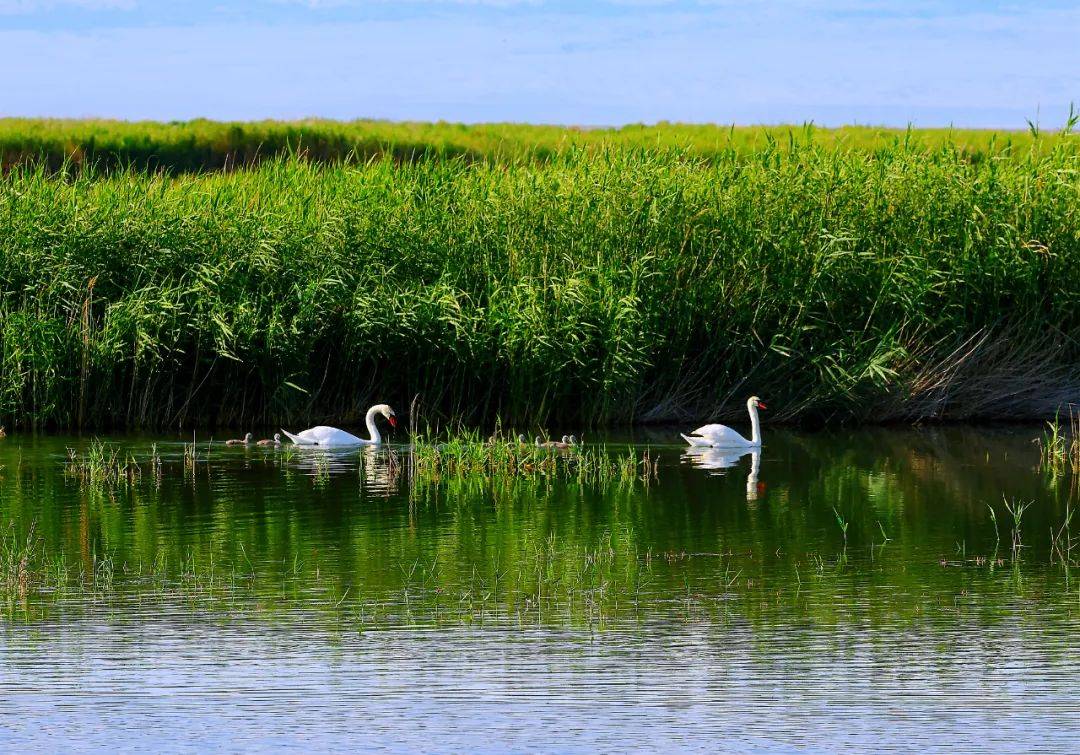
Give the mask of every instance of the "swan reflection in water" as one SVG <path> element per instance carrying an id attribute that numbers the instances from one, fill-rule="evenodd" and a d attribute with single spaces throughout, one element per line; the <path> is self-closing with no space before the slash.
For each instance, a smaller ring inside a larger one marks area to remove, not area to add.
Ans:
<path id="1" fill-rule="evenodd" d="M 318 480 L 347 475 L 359 475 L 364 493 L 384 497 L 392 495 L 398 491 L 402 464 L 399 455 L 395 450 L 380 446 L 346 447 L 297 446 L 290 446 L 288 465 L 301 472 Z"/>
<path id="2" fill-rule="evenodd" d="M 746 497 L 748 501 L 756 501 L 765 488 L 764 483 L 759 482 L 759 477 L 761 453 L 759 449 L 735 448 L 721 448 L 694 446 L 685 449 L 682 458 L 683 460 L 698 468 L 709 470 L 711 475 L 724 475 L 726 470 L 739 466 L 742 456 L 751 455 L 751 466 L 746 485 Z"/>

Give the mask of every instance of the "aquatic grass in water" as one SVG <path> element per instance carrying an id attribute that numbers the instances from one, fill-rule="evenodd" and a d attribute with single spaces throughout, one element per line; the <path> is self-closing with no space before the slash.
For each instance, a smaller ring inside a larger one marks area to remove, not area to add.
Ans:
<path id="1" fill-rule="evenodd" d="M 12 596 L 25 597 L 32 588 L 36 588 L 39 582 L 38 573 L 40 566 L 40 542 L 35 536 L 33 525 L 25 538 L 19 538 L 12 523 L 7 529 L 0 541 L 0 597 L 8 598 Z"/>
<path id="2" fill-rule="evenodd" d="M 35 522 L 31 522 L 25 535 L 21 535 L 12 521 L 0 540 L 0 599 L 24 601 L 43 595 L 74 596 L 112 593 L 119 590 L 143 590 L 147 588 L 175 597 L 213 597 L 216 588 L 226 593 L 252 585 L 251 574 L 232 569 L 228 574 L 216 571 L 212 553 L 204 564 L 200 555 L 193 551 L 173 565 L 162 555 L 151 563 L 118 561 L 111 553 L 92 552 L 86 560 L 71 559 L 65 552 L 49 549 Z"/>
<path id="3" fill-rule="evenodd" d="M 133 457 L 124 453 L 117 447 L 95 440 L 90 443 L 84 451 L 80 452 L 73 448 L 68 448 L 68 459 L 65 465 L 65 474 L 86 484 L 114 486 L 124 484 L 133 484 L 142 477 L 142 469 Z M 156 477 L 161 475 L 161 462 L 154 447 L 149 464 Z"/>
<path id="4" fill-rule="evenodd" d="M 1080 415 L 1074 411 L 1074 406 L 1070 404 L 1067 422 L 1062 422 L 1059 414 L 1054 420 L 1047 423 L 1047 427 L 1042 437 L 1038 439 L 1041 453 L 1041 463 L 1044 469 L 1059 475 L 1067 471 L 1080 475 Z"/>
<path id="5" fill-rule="evenodd" d="M 1023 544 L 1021 525 L 1024 513 L 1030 506 L 1032 502 L 1024 502 L 1014 501 L 1010 502 L 1007 500 L 1003 502 L 1006 510 L 1010 514 L 1013 523 L 1012 532 L 1012 551 L 1014 563 L 1020 561 L 1020 554 Z"/>
<path id="6" fill-rule="evenodd" d="M 605 447 L 574 446 L 566 449 L 544 448 L 512 441 L 482 441 L 477 433 L 464 432 L 455 435 L 445 442 L 433 443 L 419 435 L 406 453 L 393 448 L 373 449 L 359 454 L 357 470 L 362 479 L 368 471 L 387 489 L 397 489 L 406 465 L 412 484 L 438 483 L 445 479 L 475 477 L 497 478 L 540 477 L 601 487 L 613 482 L 649 485 L 658 478 L 660 460 L 648 450 L 614 452 Z M 200 452 L 197 443 L 183 444 L 181 470 L 175 462 L 165 463 L 154 444 L 148 457 L 141 461 L 118 446 L 94 440 L 81 451 L 69 447 L 63 473 L 84 486 L 109 488 L 132 487 L 142 480 L 145 473 L 159 487 L 166 476 L 180 473 L 193 479 L 200 467 L 210 470 L 210 451 Z M 343 462 L 321 453 L 312 453 L 302 459 L 316 485 L 325 486 Z M 295 447 L 286 446 L 262 460 L 269 465 L 289 469 L 302 457 Z"/>
<path id="7" fill-rule="evenodd" d="M 564 448 L 539 447 L 532 443 L 495 435 L 483 441 L 477 432 L 456 434 L 443 442 L 435 442 L 422 435 L 414 439 L 409 460 L 414 480 L 434 481 L 448 477 L 550 477 L 587 484 L 602 484 L 614 481 L 625 483 L 641 482 L 647 485 L 658 477 L 659 462 L 647 449 L 638 454 L 635 450 L 615 454 L 605 447 L 574 445 Z"/>

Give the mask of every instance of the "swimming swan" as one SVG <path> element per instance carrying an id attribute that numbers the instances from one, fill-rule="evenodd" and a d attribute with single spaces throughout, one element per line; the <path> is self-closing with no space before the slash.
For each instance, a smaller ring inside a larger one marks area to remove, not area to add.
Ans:
<path id="1" fill-rule="evenodd" d="M 249 445 L 252 441 L 253 436 L 250 432 L 245 435 L 243 439 L 231 439 L 226 441 L 226 445 L 232 446 L 235 445 Z"/>
<path id="2" fill-rule="evenodd" d="M 711 424 L 700 427 L 693 431 L 692 435 L 680 434 L 692 446 L 705 446 L 717 448 L 748 448 L 761 446 L 761 438 L 758 409 L 766 410 L 766 405 L 758 397 L 752 396 L 747 401 L 747 408 L 750 415 L 752 428 L 752 438 L 748 440 L 732 429 L 722 424 Z"/>
<path id="3" fill-rule="evenodd" d="M 381 445 L 382 437 L 375 423 L 375 417 L 380 414 L 386 418 L 392 427 L 397 427 L 396 414 L 390 406 L 385 404 L 371 406 L 366 415 L 365 421 L 370 437 L 369 439 L 363 439 L 334 427 L 320 426 L 307 429 L 297 434 L 281 430 L 294 444 L 306 446 L 340 446 Z"/>

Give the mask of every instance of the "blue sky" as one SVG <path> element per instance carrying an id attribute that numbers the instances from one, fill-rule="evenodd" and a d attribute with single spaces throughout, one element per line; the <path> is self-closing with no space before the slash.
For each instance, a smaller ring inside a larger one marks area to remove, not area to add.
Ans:
<path id="1" fill-rule="evenodd" d="M 0 115 L 174 119 L 201 117 L 233 119 L 322 117 L 476 121 L 516 121 L 600 125 L 663 120 L 732 123 L 818 122 L 1023 128 L 1028 117 L 1050 127 L 1060 125 L 1071 101 L 1080 102 L 1080 1 L 1016 2 L 853 0 L 579 0 L 252 0 L 240 3 L 133 0 L 0 0 Z"/>

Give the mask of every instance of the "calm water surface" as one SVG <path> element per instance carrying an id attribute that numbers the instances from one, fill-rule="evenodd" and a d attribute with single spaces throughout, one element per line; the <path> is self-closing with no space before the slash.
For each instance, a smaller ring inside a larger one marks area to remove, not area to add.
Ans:
<path id="1" fill-rule="evenodd" d="M 650 748 L 721 751 L 893 749 L 1075 751 L 1080 734 L 1080 664 L 1076 537 L 1061 529 L 1075 500 L 1075 481 L 1039 471 L 1035 428 L 771 432 L 760 458 L 687 453 L 670 431 L 609 439 L 611 449 L 631 443 L 660 457 L 657 479 L 645 484 L 584 485 L 551 479 L 411 478 L 407 452 L 302 453 L 201 444 L 194 468 L 185 463 L 182 440 L 153 438 L 111 438 L 143 468 L 134 483 L 88 484 L 65 472 L 67 448 L 86 449 L 88 438 L 12 436 L 0 442 L 0 523 L 5 537 L 0 590 L 0 732 L 9 748 L 178 750 L 268 748 L 508 751 Z M 1005 504 L 1027 503 L 1018 532 Z"/>

